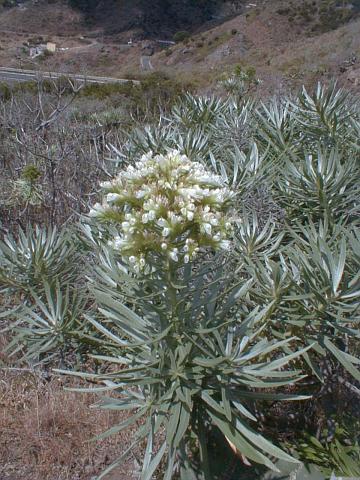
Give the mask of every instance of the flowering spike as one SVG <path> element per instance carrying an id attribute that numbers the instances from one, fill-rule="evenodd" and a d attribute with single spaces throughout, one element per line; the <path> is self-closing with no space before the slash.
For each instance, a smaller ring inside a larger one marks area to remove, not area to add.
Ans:
<path id="1" fill-rule="evenodd" d="M 119 173 L 113 180 L 100 184 L 104 191 L 104 201 L 95 205 L 88 215 L 115 223 L 118 228 L 118 235 L 109 243 L 124 256 L 133 267 L 136 272 L 140 272 L 146 265 L 153 252 L 176 262 L 182 261 L 186 263 L 195 258 L 201 248 L 230 249 L 229 235 L 232 231 L 232 223 L 227 213 L 233 193 L 225 186 L 221 177 L 213 174 L 202 163 L 192 161 L 174 149 L 165 155 L 154 155 L 150 152 L 142 157 L 139 161 Z"/>

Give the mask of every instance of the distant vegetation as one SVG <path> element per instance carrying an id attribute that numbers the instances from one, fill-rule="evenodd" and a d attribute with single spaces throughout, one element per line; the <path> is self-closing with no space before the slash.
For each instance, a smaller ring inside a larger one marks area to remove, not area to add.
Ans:
<path id="1" fill-rule="evenodd" d="M 96 8 L 100 2 L 98 1 L 100 0 L 69 0 L 69 3 L 72 7 L 77 8 L 86 12 L 90 12 Z"/>
<path id="2" fill-rule="evenodd" d="M 290 22 L 311 24 L 312 31 L 317 32 L 322 32 L 334 29 L 354 18 L 358 16 L 360 12 L 360 2 L 357 0 L 309 0 L 303 0 L 299 2 L 289 2 L 286 6 L 278 8 L 277 13 L 288 16 Z"/>
<path id="3" fill-rule="evenodd" d="M 191 29 L 202 24 L 210 19 L 217 10 L 222 1 L 214 0 L 199 1 L 187 0 L 177 0 L 169 2 L 168 0 L 155 0 L 151 2 L 147 0 L 122 0 L 110 2 L 101 2 L 98 0 L 68 0 L 71 6 L 80 10 L 85 14 L 87 20 L 96 23 L 104 25 L 109 31 L 114 32 L 126 31 L 135 27 L 142 30 L 145 35 L 156 36 L 163 35 L 171 37 L 176 31 L 183 29 Z"/>
<path id="4" fill-rule="evenodd" d="M 190 35 L 190 33 L 186 31 L 180 31 L 175 33 L 173 38 L 175 42 L 181 42 L 186 40 L 189 39 Z"/>

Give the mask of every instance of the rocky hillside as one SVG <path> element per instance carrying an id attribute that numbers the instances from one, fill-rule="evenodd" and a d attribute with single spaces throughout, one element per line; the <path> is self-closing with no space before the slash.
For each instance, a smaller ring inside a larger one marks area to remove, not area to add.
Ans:
<path id="1" fill-rule="evenodd" d="M 292 26 L 300 26 L 306 32 L 323 32 L 331 30 L 357 18 L 360 14 L 360 0 L 252 0 L 187 0 L 62 0 L 63 8 L 67 6 L 82 15 L 83 25 L 89 28 L 102 28 L 104 33 L 109 35 L 123 33 L 131 31 L 139 38 L 158 38 L 159 36 L 171 38 L 178 30 L 185 30 L 192 33 L 197 30 L 209 28 L 215 22 L 220 23 L 234 16 L 248 13 L 255 8 L 261 9 L 265 6 L 271 9 L 272 13 L 284 16 Z M 8 8 L 25 7 L 31 4 L 37 6 L 40 13 L 49 6 L 59 4 L 59 0 L 0 0 L 0 7 Z"/>
<path id="2" fill-rule="evenodd" d="M 245 8 L 246 0 L 158 0 L 69 0 L 71 6 L 83 12 L 86 22 L 90 25 L 102 26 L 108 34 L 119 33 L 130 30 L 136 31 L 138 35 L 149 38 L 161 36 L 166 37 L 172 37 L 174 33 L 180 30 L 193 30 L 214 19 L 241 12 Z"/>
<path id="3" fill-rule="evenodd" d="M 37 68 L 70 73 L 76 72 L 134 78 L 152 71 L 160 71 L 180 79 L 195 82 L 202 88 L 209 88 L 236 69 L 251 69 L 261 81 L 261 90 L 267 93 L 333 79 L 356 89 L 360 88 L 360 0 L 163 0 L 58 0 L 26 0 L 12 7 L 0 9 L 0 66 Z M 55 54 L 30 60 L 26 45 L 40 36 L 45 41 L 54 41 L 58 47 Z M 186 35 L 176 41 L 176 45 L 167 46 L 155 40 L 172 40 L 180 30 Z"/>
<path id="4" fill-rule="evenodd" d="M 216 26 L 193 35 L 185 44 L 179 44 L 155 55 L 152 62 L 156 69 L 174 72 L 178 75 L 186 74 L 191 77 L 196 70 L 196 78 L 205 81 L 210 79 L 214 82 L 239 67 L 245 70 L 250 68 L 262 82 L 261 89 L 266 94 L 297 88 L 303 84 L 312 85 L 319 81 L 326 82 L 334 79 L 350 88 L 360 89 L 360 33 L 359 2 L 341 2 L 341 5 L 324 1 L 314 2 L 299 1 L 291 3 L 283 1 L 269 0 L 254 6 Z M 311 8 L 312 16 L 304 15 L 305 7 Z M 332 16 L 335 10 L 338 16 Z"/>
<path id="5" fill-rule="evenodd" d="M 176 31 L 185 29 L 192 31 L 215 19 L 220 20 L 229 16 L 239 14 L 252 7 L 270 4 L 274 13 L 278 13 L 287 17 L 290 23 L 308 26 L 313 32 L 331 30 L 357 17 L 360 11 L 360 0 L 299 0 L 278 2 L 278 0 L 258 0 L 251 2 L 247 0 L 68 0 L 71 6 L 83 12 L 88 23 L 105 26 L 107 33 L 117 33 L 132 29 L 137 29 L 139 33 L 148 37 L 162 35 L 173 35 Z"/>

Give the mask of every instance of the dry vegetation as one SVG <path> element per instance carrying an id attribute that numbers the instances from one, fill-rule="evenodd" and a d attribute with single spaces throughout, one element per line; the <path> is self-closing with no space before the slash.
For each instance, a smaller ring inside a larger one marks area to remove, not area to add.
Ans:
<path id="1" fill-rule="evenodd" d="M 117 458 L 128 442 L 131 435 L 131 431 L 96 442 L 91 439 L 103 432 L 116 422 L 124 419 L 126 414 L 106 412 L 88 407 L 99 399 L 88 394 L 82 394 L 65 391 L 64 386 L 70 387 L 70 382 L 63 383 L 62 379 L 53 377 L 46 378 L 40 373 L 2 368 L 1 372 L 0 389 L 0 449 L 1 453 L 0 476 L 2 480 L 83 480 L 89 480 L 102 471 Z M 119 472 L 121 480 L 131 480 L 136 464 L 132 456 Z"/>
<path id="2" fill-rule="evenodd" d="M 8 339 L 3 334 L 0 339 L 0 480 L 90 480 L 103 471 L 119 456 L 128 443 L 132 433 L 132 429 L 100 441 L 94 438 L 114 424 L 127 418 L 127 414 L 122 412 L 109 412 L 94 408 L 100 399 L 96 395 L 76 393 L 66 389 L 85 385 L 71 379 L 54 375 L 50 370 L 37 369 L 23 364 L 19 366 L 3 351 L 8 343 Z M 112 476 L 108 476 L 106 480 L 116 480 L 120 474 L 121 480 L 133 480 L 137 466 L 136 456 L 132 455 L 119 469 L 114 471 Z"/>

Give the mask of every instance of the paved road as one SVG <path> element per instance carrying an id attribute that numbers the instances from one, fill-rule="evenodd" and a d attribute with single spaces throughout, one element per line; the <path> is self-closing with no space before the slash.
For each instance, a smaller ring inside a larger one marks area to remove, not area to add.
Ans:
<path id="1" fill-rule="evenodd" d="M 27 81 L 36 80 L 40 77 L 44 79 L 52 79 L 52 80 L 66 76 L 80 82 L 89 83 L 99 83 L 103 84 L 108 83 L 124 83 L 131 82 L 138 84 L 141 82 L 134 80 L 122 79 L 109 77 L 91 76 L 87 76 L 75 74 L 69 74 L 50 72 L 40 72 L 33 70 L 26 70 L 11 68 L 4 67 L 0 67 L 0 81 L 13 82 L 23 82 Z"/>
<path id="2" fill-rule="evenodd" d="M 141 57 L 140 62 L 143 70 L 149 71 L 153 70 L 153 67 L 151 63 L 151 59 L 150 56 L 144 56 L 146 55 L 142 56 Z"/>

